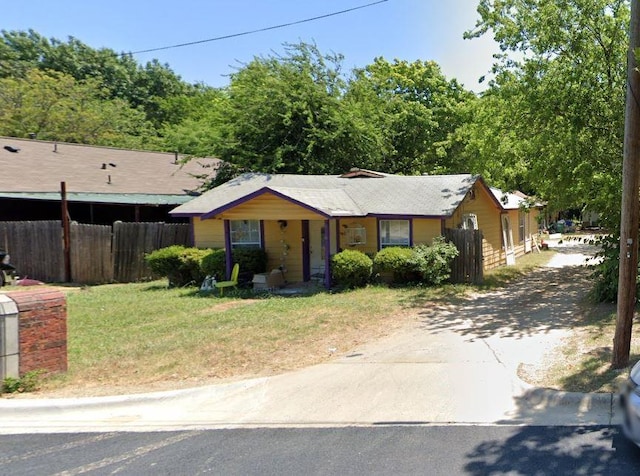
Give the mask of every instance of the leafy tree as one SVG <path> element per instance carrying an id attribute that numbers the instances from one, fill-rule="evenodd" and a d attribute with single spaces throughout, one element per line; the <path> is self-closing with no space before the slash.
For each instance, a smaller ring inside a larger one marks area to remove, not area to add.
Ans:
<path id="1" fill-rule="evenodd" d="M 142 108 L 151 122 L 158 129 L 165 123 L 179 122 L 179 117 L 175 117 L 172 110 L 162 107 L 164 99 L 196 93 L 197 89 L 186 83 L 166 65 L 154 60 L 143 66 L 139 65 L 130 55 L 120 54 L 108 48 L 95 49 L 70 36 L 66 43 L 54 38 L 48 40 L 31 29 L 27 32 L 2 30 L 0 37 L 0 77 L 24 78 L 29 70 L 36 68 L 45 71 L 56 71 L 70 76 L 80 82 L 91 80 L 106 92 L 106 98 L 125 100 L 134 108 Z"/>
<path id="2" fill-rule="evenodd" d="M 500 157 L 505 160 L 503 181 L 526 183 L 558 208 L 586 205 L 612 219 L 617 219 L 620 200 L 620 176 L 622 156 L 625 82 L 626 32 L 629 20 L 628 3 L 622 0 L 481 0 L 478 8 L 481 18 L 476 29 L 468 36 L 478 36 L 491 31 L 505 54 L 494 67 L 497 77 L 476 113 L 470 140 L 470 151 L 483 154 L 480 162 L 492 164 L 490 142 L 485 139 L 491 134 L 507 141 Z M 493 166 L 493 173 L 499 175 L 497 168 Z M 489 119 L 489 123 L 483 123 L 480 119 Z"/>
<path id="3" fill-rule="evenodd" d="M 123 100 L 104 100 L 103 93 L 95 81 L 78 82 L 68 75 L 54 72 L 45 73 L 37 70 L 27 71 L 25 79 L 4 78 L 0 79 L 0 135 L 26 137 L 33 132 L 41 139 L 126 147 L 140 147 L 144 144 L 143 139 L 151 135 L 143 113 L 133 109 Z"/>
<path id="4" fill-rule="evenodd" d="M 366 109 L 365 117 L 369 118 L 375 130 L 382 132 L 382 137 L 378 137 L 378 143 L 382 143 L 382 157 L 376 167 L 389 172 L 406 174 L 425 173 L 447 173 L 465 171 L 465 164 L 460 162 L 460 151 L 453 134 L 464 123 L 464 104 L 475 99 L 475 95 L 465 89 L 455 80 L 447 80 L 436 63 L 432 61 L 416 61 L 412 63 L 396 60 L 392 64 L 382 58 L 376 58 L 373 64 L 355 71 L 346 97 L 354 106 Z"/>
<path id="5" fill-rule="evenodd" d="M 365 162 L 369 149 L 367 124 L 354 118 L 353 113 L 346 109 L 341 99 L 345 86 L 340 74 L 341 57 L 336 55 L 322 56 L 315 45 L 302 44 L 288 45 L 284 57 L 256 58 L 231 76 L 226 106 L 222 112 L 225 119 L 221 127 L 220 139 L 215 152 L 221 159 L 251 170 L 275 173 L 335 173 Z"/>

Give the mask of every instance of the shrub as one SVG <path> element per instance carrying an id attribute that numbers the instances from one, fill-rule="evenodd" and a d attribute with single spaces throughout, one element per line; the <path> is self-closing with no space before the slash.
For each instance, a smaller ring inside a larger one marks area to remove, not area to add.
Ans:
<path id="1" fill-rule="evenodd" d="M 422 283 L 431 284 L 437 285 L 449 279 L 451 272 L 451 263 L 454 258 L 458 256 L 459 252 L 453 243 L 446 242 L 444 237 L 440 236 L 434 239 L 431 246 L 423 244 L 417 245 L 414 249 L 413 265 L 415 270 L 420 274 Z"/>
<path id="2" fill-rule="evenodd" d="M 201 268 L 202 259 L 211 251 L 194 248 L 189 248 L 179 245 L 175 245 L 165 248 L 159 249 L 145 255 L 145 260 L 154 274 L 168 278 L 169 287 L 176 287 L 185 286 L 191 284 L 199 284 L 205 277 Z"/>
<path id="3" fill-rule="evenodd" d="M 333 279 L 335 284 L 349 288 L 353 288 L 365 286 L 368 282 L 371 276 L 373 264 L 372 260 L 368 256 L 361 252 L 356 250 L 345 250 L 334 255 L 331 262 L 331 268 Z"/>
<path id="4" fill-rule="evenodd" d="M 373 274 L 388 273 L 393 273 L 393 282 L 400 283 L 406 283 L 416 279 L 414 256 L 414 252 L 411 248 L 401 247 L 386 247 L 379 251 L 375 256 L 373 262 Z"/>
<path id="5" fill-rule="evenodd" d="M 0 386 L 0 393 L 17 393 L 30 392 L 38 390 L 40 382 L 40 376 L 45 372 L 42 370 L 36 370 L 25 373 L 21 378 L 6 377 Z"/>
<path id="6" fill-rule="evenodd" d="M 232 251 L 232 261 L 239 264 L 240 271 L 242 275 L 247 274 L 265 273 L 267 265 L 267 254 L 263 249 L 257 248 L 237 248 Z M 225 279 L 226 269 L 226 253 L 224 249 L 220 249 L 212 251 L 203 258 L 202 263 L 202 270 L 204 274 L 214 276 L 217 280 L 221 280 Z"/>

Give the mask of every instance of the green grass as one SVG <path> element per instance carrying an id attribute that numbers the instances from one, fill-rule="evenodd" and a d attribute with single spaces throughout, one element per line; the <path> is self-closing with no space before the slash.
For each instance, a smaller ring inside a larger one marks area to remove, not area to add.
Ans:
<path id="1" fill-rule="evenodd" d="M 45 388 L 52 389 L 68 386 L 133 386 L 160 382 L 195 381 L 239 376 L 268 374 L 319 362 L 327 358 L 330 347 L 345 351 L 371 337 L 387 333 L 402 321 L 402 315 L 398 313 L 403 296 L 416 292 L 411 290 L 374 287 L 336 294 L 321 293 L 303 297 L 275 297 L 244 300 L 232 294 L 221 299 L 215 295 L 202 296 L 194 289 L 167 289 L 163 282 L 139 284 L 111 285 L 88 287 L 68 294 L 68 344 L 69 370 L 66 376 L 45 383 Z"/>
<path id="2" fill-rule="evenodd" d="M 179 386 L 231 378 L 267 375 L 324 361 L 331 356 L 330 348 L 345 352 L 368 340 L 387 334 L 410 319 L 414 310 L 434 302 L 456 302 L 469 293 L 497 287 L 524 274 L 552 256 L 550 252 L 530 255 L 518 261 L 518 265 L 487 273 L 486 284 L 480 287 L 456 285 L 398 288 L 375 286 L 336 294 L 324 293 L 299 297 L 260 297 L 244 292 L 228 293 L 222 299 L 215 294 L 202 295 L 195 288 L 167 289 L 165 282 L 107 285 L 82 288 L 68 293 L 68 347 L 69 369 L 66 375 L 44 382 L 44 390 L 108 387 L 110 392 L 139 387 L 175 388 Z"/>

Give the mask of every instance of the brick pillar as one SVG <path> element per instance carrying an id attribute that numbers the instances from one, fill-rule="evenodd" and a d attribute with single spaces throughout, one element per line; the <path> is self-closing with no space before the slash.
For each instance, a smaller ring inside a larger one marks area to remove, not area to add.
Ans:
<path id="1" fill-rule="evenodd" d="M 14 302 L 18 312 L 19 366 L 19 375 L 21 376 L 30 371 L 43 370 L 47 373 L 54 373 L 67 372 L 67 317 L 66 298 L 61 292 L 48 289 L 34 289 L 20 292 L 9 292 L 5 295 Z"/>

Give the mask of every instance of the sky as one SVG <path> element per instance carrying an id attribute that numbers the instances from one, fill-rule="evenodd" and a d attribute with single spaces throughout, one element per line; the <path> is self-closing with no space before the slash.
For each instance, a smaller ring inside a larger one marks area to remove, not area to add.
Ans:
<path id="1" fill-rule="evenodd" d="M 186 82 L 200 82 L 217 88 L 229 83 L 228 75 L 256 56 L 268 56 L 284 53 L 283 44 L 304 42 L 316 44 L 322 53 L 338 53 L 344 56 L 343 67 L 345 71 L 368 65 L 378 56 L 390 60 L 432 60 L 438 63 L 448 79 L 456 79 L 469 89 L 480 93 L 487 83 L 478 84 L 480 77 L 488 74 L 498 47 L 490 36 L 469 40 L 462 39 L 464 32 L 473 28 L 479 18 L 476 9 L 478 0 L 387 0 L 380 3 L 345 13 L 282 28 L 188 46 L 133 55 L 142 64 L 155 58 L 167 65 Z M 1 9 L 0 30 L 32 30 L 44 36 L 65 41 L 72 36 L 93 48 L 109 48 L 119 52 L 132 52 L 221 37 L 308 19 L 370 4 L 377 0 L 63 0 L 36 0 L 24 1 L 0 0 Z"/>

